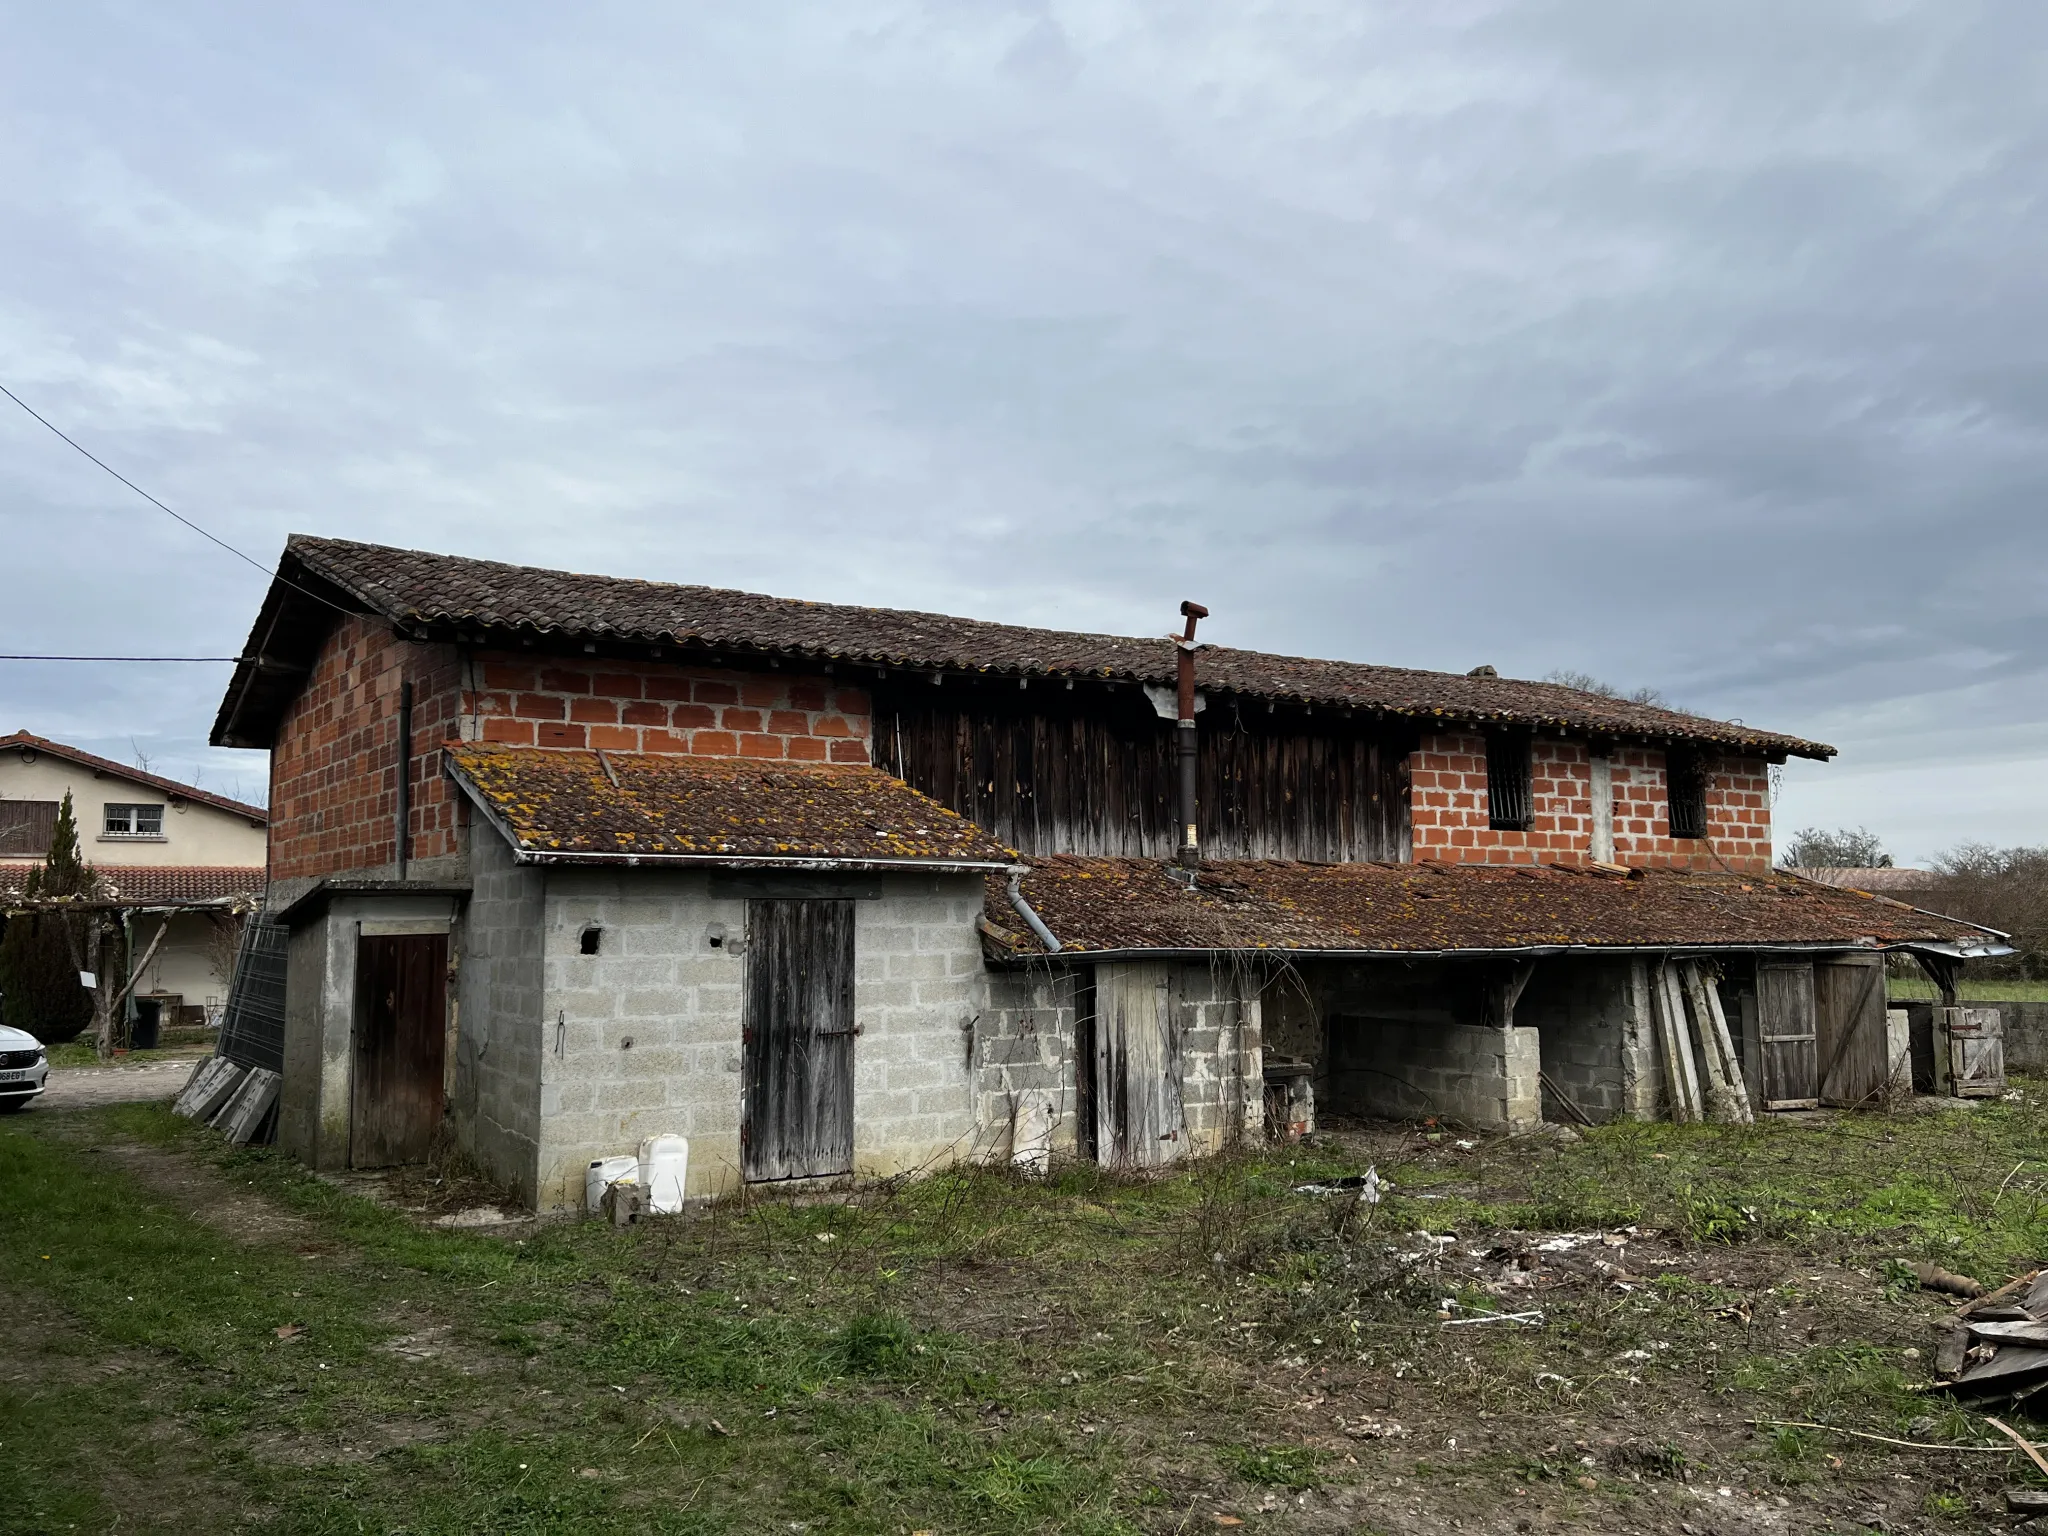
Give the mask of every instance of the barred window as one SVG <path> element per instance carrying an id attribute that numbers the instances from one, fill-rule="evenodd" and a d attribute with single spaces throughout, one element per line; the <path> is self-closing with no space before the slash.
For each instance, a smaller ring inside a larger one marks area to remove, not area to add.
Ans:
<path id="1" fill-rule="evenodd" d="M 104 807 L 103 836 L 110 837 L 162 838 L 164 825 L 164 806 L 160 804 L 127 804 L 107 803 Z"/>
<path id="2" fill-rule="evenodd" d="M 1488 737 L 1488 771 L 1489 825 L 1493 830 L 1526 831 L 1530 824 L 1532 805 L 1532 739 L 1524 733 L 1502 733 Z"/>
<path id="3" fill-rule="evenodd" d="M 1699 839 L 1705 837 L 1707 828 L 1706 797 L 1707 774 L 1697 753 L 1691 749 L 1673 748 L 1666 752 L 1668 819 L 1669 835 L 1675 839 Z"/>

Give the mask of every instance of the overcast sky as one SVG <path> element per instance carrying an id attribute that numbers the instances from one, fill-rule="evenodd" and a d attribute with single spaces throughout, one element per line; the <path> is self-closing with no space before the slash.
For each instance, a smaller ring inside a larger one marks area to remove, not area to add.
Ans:
<path id="1" fill-rule="evenodd" d="M 1841 759 L 1789 770 L 1778 825 L 1868 823 L 1904 862 L 1964 840 L 2048 843 L 2043 640 L 2047 637 L 2048 11 L 2035 0 L 1247 4 L 377 5 L 78 4 L 0 10 L 0 380 L 156 495 L 266 563 L 293 529 L 518 561 L 1078 628 L 1160 633 L 1184 596 L 1208 603 L 1217 642 L 1434 668 L 1579 669 L 1711 713 L 1833 741 Z M 253 619 L 264 577 L 168 520 L 0 399 L 0 650 L 233 654 Z M 227 789 L 261 784 L 263 757 L 204 746 L 227 668 L 0 665 L 0 731 L 21 727 Z"/>

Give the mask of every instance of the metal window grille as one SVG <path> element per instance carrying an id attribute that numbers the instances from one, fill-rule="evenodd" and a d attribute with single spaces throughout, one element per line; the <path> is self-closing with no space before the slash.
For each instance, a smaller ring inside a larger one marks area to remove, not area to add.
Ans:
<path id="1" fill-rule="evenodd" d="M 1700 839 L 1706 836 L 1706 776 L 1698 756 L 1690 751 L 1674 749 L 1666 753 L 1668 821 L 1669 836 L 1675 839 Z"/>
<path id="2" fill-rule="evenodd" d="M 103 835 L 115 837 L 123 836 L 158 837 L 163 835 L 164 807 L 160 804 L 127 804 L 109 803 L 104 806 Z"/>
<path id="3" fill-rule="evenodd" d="M 1532 805 L 1532 743 L 1528 735 L 1502 734 L 1488 738 L 1488 769 L 1489 825 L 1494 830 L 1527 831 L 1530 824 Z"/>

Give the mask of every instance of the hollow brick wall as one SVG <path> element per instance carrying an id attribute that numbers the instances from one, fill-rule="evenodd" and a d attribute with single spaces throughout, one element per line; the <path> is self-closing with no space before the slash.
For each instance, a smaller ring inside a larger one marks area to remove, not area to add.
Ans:
<path id="1" fill-rule="evenodd" d="M 825 763 L 869 763 L 870 701 L 865 690 L 835 686 L 830 678 L 691 667 L 654 661 L 582 663 L 508 653 L 458 653 L 454 646 L 403 640 L 381 621 L 351 615 L 327 639 L 302 690 L 281 721 L 272 752 L 271 880 L 281 881 L 390 868 L 396 856 L 397 722 L 400 684 L 414 683 L 410 858 L 416 863 L 461 854 L 465 807 L 441 768 L 440 745 L 451 740 L 476 740 L 514 745 Z"/>
<path id="2" fill-rule="evenodd" d="M 461 701 L 460 666 L 451 647 L 421 645 L 397 638 L 383 622 L 353 615 L 343 620 L 324 645 L 302 689 L 278 727 L 271 753 L 270 879 L 274 882 L 380 868 L 394 863 L 400 683 L 414 683 L 410 856 L 417 861 L 450 855 L 461 851 L 453 789 L 441 772 L 438 744 L 458 734 Z"/>
<path id="3" fill-rule="evenodd" d="M 474 665 L 479 686 L 465 702 L 475 740 L 516 745 L 812 762 L 869 763 L 870 701 L 865 690 L 835 686 L 830 679 L 685 667 L 654 662 L 576 664 L 545 659 L 484 655 Z"/>
<path id="4" fill-rule="evenodd" d="M 1542 740 L 1532 743 L 1532 815 L 1528 831 L 1495 831 L 1488 826 L 1486 739 L 1479 735 L 1447 734 L 1423 738 L 1410 760 L 1413 858 L 1448 863 L 1581 865 L 1592 859 L 1591 753 L 1582 743 Z M 1668 836 L 1664 754 L 1657 749 L 1617 749 L 1611 756 L 1616 860 L 1635 866 L 1766 872 L 1771 858 L 1768 766 L 1751 758 L 1710 761 L 1707 795 L 1708 838 L 1682 841 Z"/>

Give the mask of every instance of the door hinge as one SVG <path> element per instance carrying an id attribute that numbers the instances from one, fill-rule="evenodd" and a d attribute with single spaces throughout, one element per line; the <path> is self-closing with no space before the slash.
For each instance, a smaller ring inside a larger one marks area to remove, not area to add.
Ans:
<path id="1" fill-rule="evenodd" d="M 857 1024 L 847 1029 L 841 1030 L 830 1030 L 817 1032 L 816 1038 L 830 1038 L 854 1036 L 859 1036 L 862 1032 L 862 1026 Z"/>

